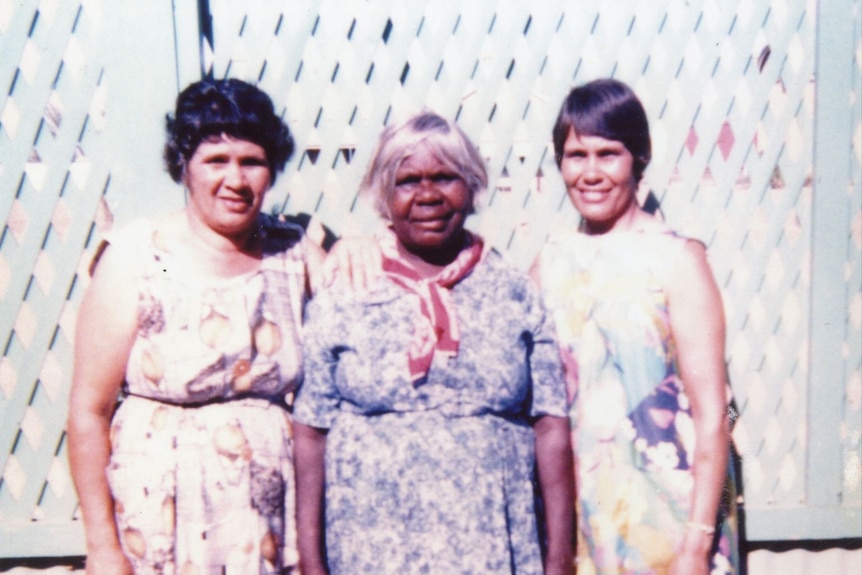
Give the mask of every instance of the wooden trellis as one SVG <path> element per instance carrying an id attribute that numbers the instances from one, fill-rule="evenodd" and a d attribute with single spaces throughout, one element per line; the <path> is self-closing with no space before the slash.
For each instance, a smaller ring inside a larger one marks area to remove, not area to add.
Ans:
<path id="1" fill-rule="evenodd" d="M 255 81 L 271 95 L 295 134 L 298 152 L 268 197 L 266 210 L 309 213 L 340 234 L 374 227 L 369 209 L 357 202 L 356 188 L 382 126 L 424 106 L 457 119 L 487 158 L 493 178 L 479 213 L 468 224 L 526 268 L 552 228 L 576 224 L 551 154 L 550 131 L 561 100 L 572 85 L 600 76 L 613 76 L 632 84 L 648 109 L 655 150 L 645 181 L 671 226 L 705 241 L 727 306 L 729 370 L 740 413 L 734 435 L 743 458 L 748 539 L 859 537 L 862 520 L 860 409 L 862 402 L 862 197 L 860 190 L 860 0 L 816 3 L 804 0 L 628 0 L 612 3 L 425 0 L 124 2 L 117 0 L 0 0 L 0 80 L 7 94 L 0 102 L 0 217 L 5 223 L 0 249 L 0 467 L 0 557 L 82 554 L 80 523 L 68 473 L 63 432 L 71 366 L 72 327 L 93 247 L 107 227 L 181 205 L 183 195 L 160 170 L 163 120 L 179 88 L 207 73 Z"/>

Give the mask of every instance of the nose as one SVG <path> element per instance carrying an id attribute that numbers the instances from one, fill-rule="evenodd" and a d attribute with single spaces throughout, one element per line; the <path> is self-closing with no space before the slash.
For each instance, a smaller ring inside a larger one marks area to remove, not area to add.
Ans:
<path id="1" fill-rule="evenodd" d="M 598 160 L 595 156 L 591 155 L 585 159 L 582 175 L 582 179 L 589 183 L 600 181 L 603 176 L 603 174 L 599 165 Z"/>
<path id="2" fill-rule="evenodd" d="M 431 178 L 427 177 L 423 177 L 419 182 L 418 190 L 414 201 L 425 204 L 433 204 L 442 201 L 442 196 L 436 182 Z"/>
<path id="3" fill-rule="evenodd" d="M 229 187 L 236 189 L 244 188 L 247 184 L 247 179 L 245 171 L 243 167 L 239 162 L 231 161 L 226 165 L 225 180 L 225 184 Z"/>

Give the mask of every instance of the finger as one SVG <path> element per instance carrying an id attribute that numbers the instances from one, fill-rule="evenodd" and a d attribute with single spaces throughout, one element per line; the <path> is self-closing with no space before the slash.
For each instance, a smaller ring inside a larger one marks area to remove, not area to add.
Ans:
<path id="1" fill-rule="evenodd" d="M 350 245 L 349 241 L 340 241 L 334 246 L 339 248 L 335 253 L 336 268 L 333 270 L 334 282 L 341 285 L 349 287 L 353 285 L 355 272 L 352 265 L 352 258 L 349 250 Z"/>
<path id="2" fill-rule="evenodd" d="M 325 257 L 322 268 L 322 278 L 324 286 L 329 287 L 335 283 L 339 273 L 339 268 L 341 264 L 339 262 L 339 255 L 341 251 L 341 241 L 335 243 Z"/>
<path id="3" fill-rule="evenodd" d="M 382 263 L 382 254 L 378 245 L 375 241 L 369 239 L 363 246 L 363 263 L 368 285 L 372 284 L 379 280 L 383 274 Z"/>

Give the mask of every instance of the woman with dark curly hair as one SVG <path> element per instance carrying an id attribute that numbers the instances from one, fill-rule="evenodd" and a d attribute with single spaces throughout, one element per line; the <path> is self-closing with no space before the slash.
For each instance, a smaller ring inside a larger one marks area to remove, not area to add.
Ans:
<path id="1" fill-rule="evenodd" d="M 86 527 L 87 574 L 172 573 L 291 573 L 298 561 L 295 542 L 291 421 L 286 402 L 302 372 L 299 333 L 303 305 L 310 292 L 311 276 L 322 253 L 297 226 L 260 213 L 264 196 L 294 150 L 291 135 L 264 92 L 239 80 L 206 80 L 191 85 L 178 96 L 174 115 L 168 117 L 165 157 L 169 174 L 188 191 L 186 208 L 158 219 L 138 221 L 110 237 L 80 308 L 75 345 L 75 365 L 68 426 L 71 467 Z M 118 392 L 125 398 L 117 409 Z"/>

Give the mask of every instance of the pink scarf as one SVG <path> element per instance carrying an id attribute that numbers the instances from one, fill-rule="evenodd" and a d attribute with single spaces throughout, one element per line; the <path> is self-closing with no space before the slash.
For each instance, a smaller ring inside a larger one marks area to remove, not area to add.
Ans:
<path id="1" fill-rule="evenodd" d="M 481 238 L 467 232 L 465 246 L 454 260 L 432 278 L 422 278 L 416 269 L 402 259 L 398 253 L 396 235 L 389 231 L 379 236 L 379 243 L 383 257 L 383 271 L 391 280 L 419 297 L 421 315 L 416 318 L 413 338 L 408 350 L 408 363 L 411 379 L 414 385 L 426 375 L 431 365 L 436 350 L 450 357 L 457 355 L 459 344 L 459 331 L 449 289 L 468 274 L 480 260 L 483 254 L 483 242 Z"/>

